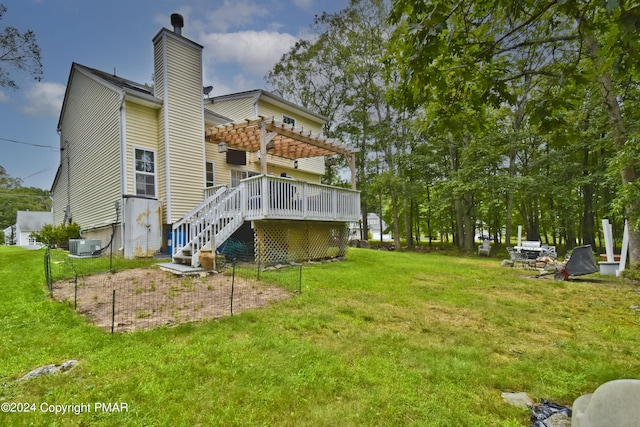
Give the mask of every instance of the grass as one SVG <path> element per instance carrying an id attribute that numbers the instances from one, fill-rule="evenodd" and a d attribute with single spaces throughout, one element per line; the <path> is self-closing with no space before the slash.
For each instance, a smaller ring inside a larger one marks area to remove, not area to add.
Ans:
<path id="1" fill-rule="evenodd" d="M 533 399 L 546 399 L 567 405 L 607 381 L 619 378 L 640 378 L 639 319 L 634 306 L 640 306 L 640 289 L 629 281 L 595 274 L 564 282 L 533 278 L 529 271 L 499 267 L 499 259 L 349 249 L 348 261 L 303 267 L 302 294 L 272 306 L 221 320 L 114 336 L 88 324 L 68 306 L 49 300 L 42 271 L 42 253 L 0 246 L 0 402 L 36 403 L 35 413 L 0 413 L 0 425 L 197 426 L 528 426 L 530 412 L 504 404 L 500 395 L 503 391 L 526 391 Z M 79 365 L 70 372 L 21 382 L 15 381 L 34 367 L 76 358 Z M 56 415 L 38 410 L 43 405 L 90 404 L 91 413 Z M 126 402 L 129 412 L 93 411 L 95 403 Z"/>

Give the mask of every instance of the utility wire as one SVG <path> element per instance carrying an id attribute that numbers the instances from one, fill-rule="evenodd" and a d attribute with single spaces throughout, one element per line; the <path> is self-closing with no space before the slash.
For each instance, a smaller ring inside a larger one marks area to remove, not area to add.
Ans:
<path id="1" fill-rule="evenodd" d="M 39 171 L 20 179 L 24 181 L 25 180 L 39 174 L 53 169 L 53 167 L 49 167 Z"/>
<path id="2" fill-rule="evenodd" d="M 44 148 L 48 148 L 56 150 L 59 148 L 53 146 L 47 145 L 38 144 L 26 142 L 5 138 L 0 137 L 0 140 L 8 142 L 26 145 Z"/>

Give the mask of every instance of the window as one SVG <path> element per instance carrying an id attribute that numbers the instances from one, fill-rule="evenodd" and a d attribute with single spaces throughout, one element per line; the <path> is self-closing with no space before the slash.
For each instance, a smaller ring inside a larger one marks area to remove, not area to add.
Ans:
<path id="1" fill-rule="evenodd" d="M 294 128 L 296 125 L 296 121 L 294 118 L 287 116 L 283 114 L 283 124 L 292 125 Z"/>
<path id="2" fill-rule="evenodd" d="M 214 164 L 213 162 L 206 162 L 206 179 L 205 186 L 208 187 L 212 187 L 215 185 L 215 181 Z"/>
<path id="3" fill-rule="evenodd" d="M 155 187 L 155 153 L 152 151 L 141 149 L 135 149 L 134 153 L 135 159 L 135 189 L 136 195 L 154 197 L 156 196 Z"/>
<path id="4" fill-rule="evenodd" d="M 259 174 L 257 172 L 241 170 L 237 170 L 231 169 L 230 173 L 231 175 L 231 187 L 237 187 L 239 184 L 240 180 L 255 176 Z"/>

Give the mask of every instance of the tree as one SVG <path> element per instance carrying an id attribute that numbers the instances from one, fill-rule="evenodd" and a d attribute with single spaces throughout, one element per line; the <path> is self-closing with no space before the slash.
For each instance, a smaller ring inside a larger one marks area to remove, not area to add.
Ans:
<path id="1" fill-rule="evenodd" d="M 11 71 L 27 72 L 33 76 L 35 80 L 40 81 L 43 74 L 43 68 L 41 60 L 41 52 L 36 40 L 35 34 L 29 29 L 22 33 L 14 27 L 8 26 L 0 29 L 0 87 L 5 87 L 17 89 L 18 85 L 11 75 Z M 0 3 L 0 20 L 2 19 L 7 10 L 5 6 Z"/>
<path id="2" fill-rule="evenodd" d="M 634 125 L 634 110 L 638 103 L 625 92 L 625 84 L 637 85 L 640 57 L 637 53 L 640 15 L 640 7 L 624 0 L 613 0 L 605 2 L 572 2 L 565 0 L 532 1 L 482 0 L 452 2 L 444 0 L 396 0 L 390 19 L 398 28 L 395 39 L 395 57 L 402 76 L 414 89 L 410 101 L 415 105 L 426 105 L 441 93 L 450 94 L 455 88 L 448 86 L 453 76 L 469 82 L 480 96 L 466 101 L 473 103 L 479 102 L 495 106 L 501 103 L 514 103 L 513 93 L 508 90 L 508 83 L 530 76 L 546 77 L 562 87 L 570 79 L 579 85 L 596 80 L 600 94 L 600 107 L 607 115 L 609 123 L 606 133 L 612 140 L 617 154 L 616 163 L 621 185 L 617 192 L 618 204 L 624 207 L 624 214 L 631 220 L 630 253 L 632 263 L 640 261 L 640 183 L 638 179 L 638 131 Z M 539 60 L 524 68 L 518 66 L 530 50 L 534 49 Z M 557 99 L 547 99 L 552 103 Z"/>
<path id="3" fill-rule="evenodd" d="M 375 159 L 383 159 L 386 171 L 397 176 L 396 150 L 391 145 L 395 140 L 390 125 L 398 115 L 387 103 L 383 59 L 386 52 L 386 42 L 390 34 L 390 28 L 387 22 L 387 3 L 383 0 L 352 0 L 348 8 L 333 14 L 325 13 L 315 19 L 316 38 L 313 42 L 301 40 L 287 53 L 267 76 L 267 82 L 284 96 L 328 117 L 329 121 L 325 130 L 327 136 L 348 142 L 359 149 L 356 159 L 356 174 L 357 186 L 361 193 L 361 210 L 363 218 L 363 238 L 367 239 L 368 231 L 367 214 L 379 205 L 379 188 L 383 188 L 394 206 L 394 227 L 397 223 L 399 195 L 395 186 L 372 186 L 373 178 L 383 171 L 376 169 Z"/>
<path id="4" fill-rule="evenodd" d="M 18 210 L 47 211 L 51 210 L 51 202 L 48 191 L 33 187 L 22 187 L 20 179 L 9 176 L 6 172 L 4 168 L 0 165 L 0 229 L 4 229 L 16 222 L 16 215 Z"/>

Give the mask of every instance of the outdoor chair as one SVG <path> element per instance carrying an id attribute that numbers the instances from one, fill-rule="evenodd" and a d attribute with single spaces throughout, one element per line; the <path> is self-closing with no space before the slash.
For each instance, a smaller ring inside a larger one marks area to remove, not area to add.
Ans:
<path id="1" fill-rule="evenodd" d="M 482 244 L 478 246 L 478 256 L 483 255 L 489 257 L 490 255 L 490 251 L 491 247 L 489 239 L 483 239 L 483 240 Z"/>

